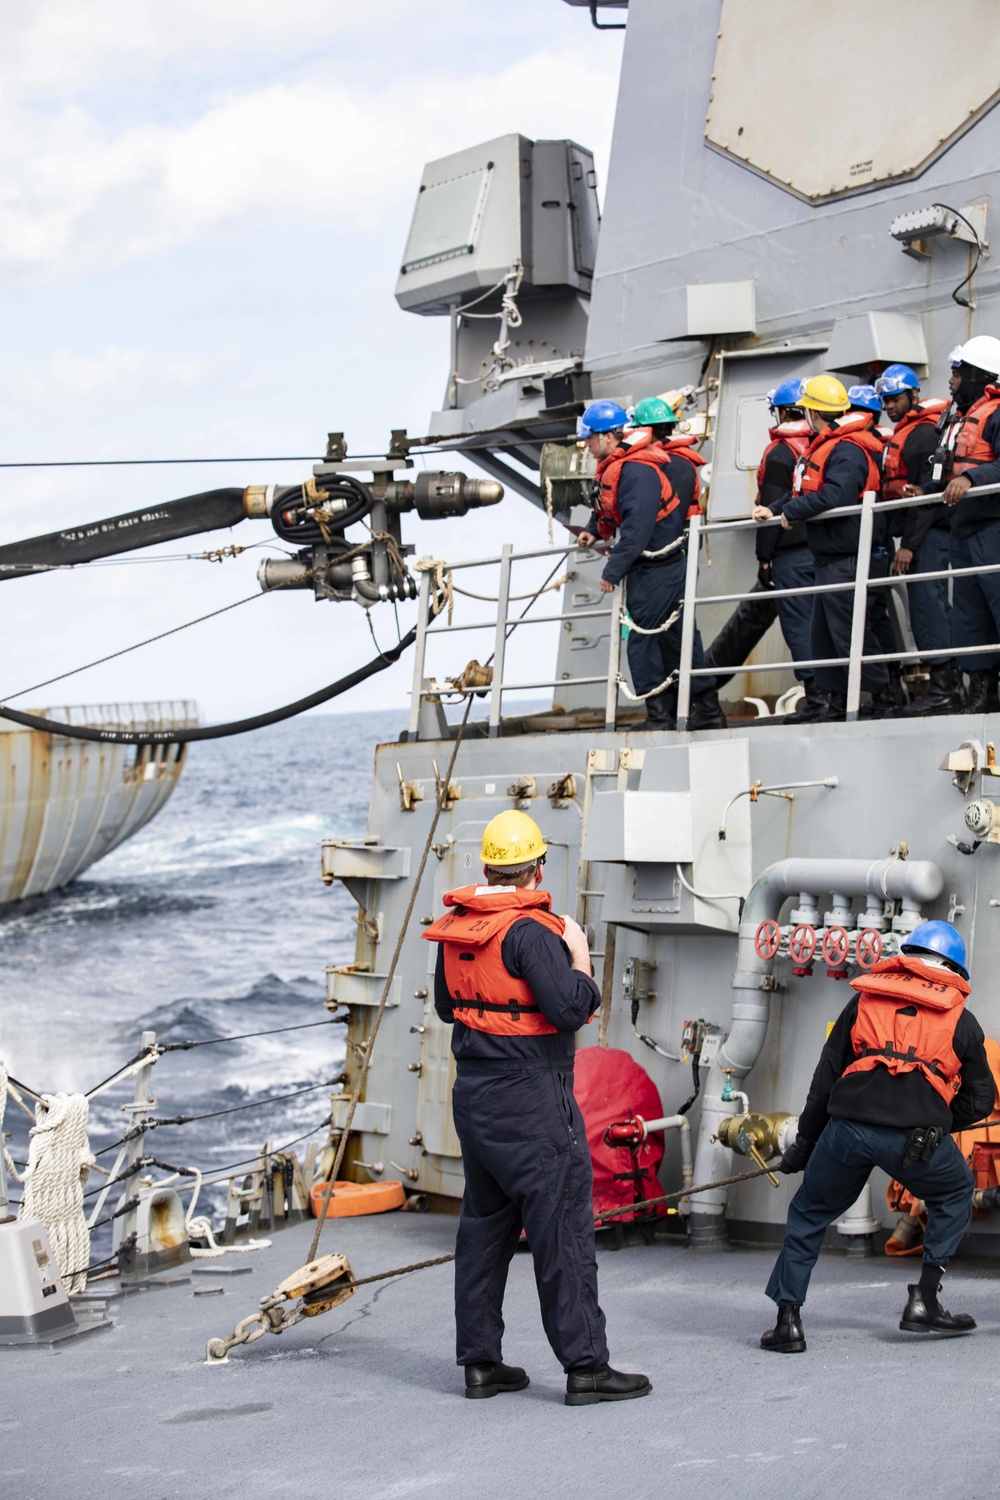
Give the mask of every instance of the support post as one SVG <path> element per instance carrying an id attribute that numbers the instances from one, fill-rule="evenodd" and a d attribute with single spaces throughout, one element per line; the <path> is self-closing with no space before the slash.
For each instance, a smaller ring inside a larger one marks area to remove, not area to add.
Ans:
<path id="1" fill-rule="evenodd" d="M 452 305 L 449 309 L 450 323 L 450 361 L 451 369 L 446 396 L 446 409 L 452 410 L 458 407 L 457 376 L 458 354 L 459 313 L 456 305 Z"/>
<path id="2" fill-rule="evenodd" d="M 502 690 L 508 617 L 513 544 L 503 544 L 501 553 L 495 642 L 492 662 L 493 672 L 490 695 L 489 724 L 489 738 L 499 737 L 502 700 Z"/>
<path id="3" fill-rule="evenodd" d="M 153 1063 L 151 1059 L 136 1073 L 133 1103 L 122 1108 L 130 1117 L 130 1129 L 138 1129 L 139 1133 L 127 1143 L 121 1170 L 124 1175 L 120 1205 L 137 1195 L 139 1173 L 130 1171 L 144 1154 L 145 1126 L 150 1110 L 155 1107 L 155 1099 L 149 1093 Z M 135 1270 L 137 1265 L 137 1249 L 134 1237 L 137 1232 L 138 1218 L 137 1208 L 133 1207 L 113 1222 L 113 1251 L 118 1257 L 118 1267 L 120 1275 Z M 155 1031 L 143 1031 L 141 1042 L 142 1051 L 148 1051 L 156 1045 Z"/>
<path id="4" fill-rule="evenodd" d="M 621 615 L 623 599 L 622 585 L 618 584 L 611 597 L 609 653 L 608 658 L 608 679 L 605 709 L 605 727 L 610 730 L 615 730 L 618 695 L 618 676 L 620 664 L 621 624 Z"/>
<path id="5" fill-rule="evenodd" d="M 875 492 L 866 490 L 862 500 L 850 646 L 846 708 L 846 721 L 855 722 L 859 713 L 867 604 L 868 582 L 870 574 L 870 561 L 874 522 Z"/>
<path id="6" fill-rule="evenodd" d="M 602 993 L 599 1017 L 598 1047 L 607 1047 L 611 1015 L 613 993 L 617 926 L 609 921 L 606 925 L 604 957 L 602 963 L 601 989 Z"/>
<path id="7" fill-rule="evenodd" d="M 408 731 L 408 740 L 413 741 L 419 738 L 420 713 L 422 704 L 421 694 L 424 684 L 426 645 L 426 638 L 430 615 L 431 571 L 427 570 L 421 573 L 418 607 L 417 628 Z"/>
<path id="8" fill-rule="evenodd" d="M 677 730 L 686 730 L 690 708 L 691 692 L 691 674 L 696 623 L 695 599 L 697 595 L 699 564 L 701 517 L 696 514 L 689 522 L 684 602 L 683 606 L 678 691 Z"/>

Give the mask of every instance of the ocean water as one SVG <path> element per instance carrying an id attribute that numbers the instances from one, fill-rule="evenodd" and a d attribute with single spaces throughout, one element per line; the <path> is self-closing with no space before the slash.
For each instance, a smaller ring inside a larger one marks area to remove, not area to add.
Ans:
<path id="1" fill-rule="evenodd" d="M 140 833 L 64 891 L 0 911 L 0 1055 L 11 1073 L 37 1092 L 89 1090 L 139 1050 L 142 1030 L 153 1029 L 160 1041 L 198 1041 L 326 1019 L 324 965 L 353 961 L 356 907 L 340 884 L 325 888 L 320 881 L 320 842 L 325 837 L 351 837 L 366 831 L 374 748 L 404 727 L 405 710 L 306 717 L 243 737 L 193 745 L 177 789 L 164 811 Z M 267 1099 L 324 1084 L 339 1073 L 344 1054 L 344 1027 L 331 1025 L 166 1054 L 152 1072 L 157 1115 L 167 1117 L 252 1107 L 185 1125 L 158 1128 L 147 1137 L 147 1152 L 169 1163 L 216 1170 L 254 1155 L 268 1138 L 277 1147 L 308 1131 L 321 1143 L 330 1102 L 324 1089 L 268 1104 Z M 128 1121 L 120 1106 L 132 1098 L 132 1079 L 92 1104 L 91 1145 L 97 1152 L 120 1137 Z M 27 1119 L 9 1102 L 5 1122 L 15 1160 L 25 1160 Z M 224 1189 L 211 1195 L 217 1218 Z"/>

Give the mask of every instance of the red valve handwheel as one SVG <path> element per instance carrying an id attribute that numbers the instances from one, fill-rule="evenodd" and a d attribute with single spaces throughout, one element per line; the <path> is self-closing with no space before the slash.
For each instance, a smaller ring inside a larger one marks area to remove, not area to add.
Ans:
<path id="1" fill-rule="evenodd" d="M 789 954 L 797 966 L 807 965 L 815 954 L 817 943 L 816 931 L 812 925 L 805 923 L 801 923 L 794 928 L 789 938 Z"/>
<path id="2" fill-rule="evenodd" d="M 836 926 L 829 928 L 825 935 L 822 946 L 822 958 L 830 968 L 837 968 L 841 966 L 848 956 L 850 941 L 848 932 L 843 927 Z"/>
<path id="3" fill-rule="evenodd" d="M 856 959 L 859 966 L 864 970 L 870 970 L 880 961 L 882 954 L 882 941 L 880 933 L 875 929 L 863 929 L 858 936 L 856 946 Z"/>
<path id="4" fill-rule="evenodd" d="M 758 957 L 765 960 L 770 960 L 774 958 L 779 949 L 781 941 L 781 931 L 777 922 L 771 919 L 766 919 L 760 923 L 756 932 L 754 942 L 755 951 Z"/>

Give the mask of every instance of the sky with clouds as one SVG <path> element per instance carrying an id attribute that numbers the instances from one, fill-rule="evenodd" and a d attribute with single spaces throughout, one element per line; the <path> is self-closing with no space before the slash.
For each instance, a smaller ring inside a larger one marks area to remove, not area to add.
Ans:
<path id="1" fill-rule="evenodd" d="M 399 312 L 392 290 L 424 161 L 501 134 L 573 138 L 595 150 L 601 183 L 606 175 L 622 35 L 592 30 L 587 13 L 554 0 L 376 0 L 352 7 L 339 0 L 107 0 L 24 0 L 0 20 L 0 460 L 321 454 L 328 430 L 343 430 L 357 454 L 383 449 L 394 426 L 423 433 L 447 376 L 447 324 Z M 368 625 L 356 605 L 315 604 L 305 591 L 263 598 L 177 637 L 18 700 L 22 706 L 195 697 L 206 721 L 258 711 L 320 686 L 372 655 Z M 0 589 L 1 697 L 255 591 L 260 549 L 223 563 L 145 559 L 6 582 Z M 233 464 L 180 468 L 0 469 L 0 543 L 216 487 L 302 479 L 309 466 Z M 498 509 L 437 526 L 409 518 L 405 536 L 424 553 L 454 558 L 497 551 L 499 540 L 545 546 L 545 519 L 513 495 Z M 340 702 L 344 710 L 405 704 L 410 670 L 406 661 Z M 267 538 L 260 522 L 160 550 L 169 554 Z M 515 664 L 539 666 L 540 631 L 513 646 Z M 437 664 L 458 669 L 481 644 L 462 637 Z M 380 641 L 395 640 L 393 612 L 382 606 L 371 620 Z"/>

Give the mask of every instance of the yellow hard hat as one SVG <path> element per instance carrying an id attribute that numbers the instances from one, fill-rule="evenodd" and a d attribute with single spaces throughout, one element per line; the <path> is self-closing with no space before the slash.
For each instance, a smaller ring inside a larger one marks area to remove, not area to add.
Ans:
<path id="1" fill-rule="evenodd" d="M 511 867 L 529 864 L 545 855 L 547 848 L 538 824 L 528 815 L 516 810 L 508 810 L 494 817 L 485 827 L 482 838 L 481 856 L 484 864 L 493 867 Z"/>
<path id="2" fill-rule="evenodd" d="M 659 393 L 658 399 L 663 400 L 674 413 L 675 417 L 679 422 L 681 413 L 685 403 L 685 396 L 683 391 L 674 389 L 665 392 Z"/>
<path id="3" fill-rule="evenodd" d="M 803 383 L 797 405 L 802 408 L 809 409 L 825 414 L 840 414 L 847 411 L 850 403 L 846 389 L 836 377 L 828 374 L 820 374 L 807 379 Z"/>

